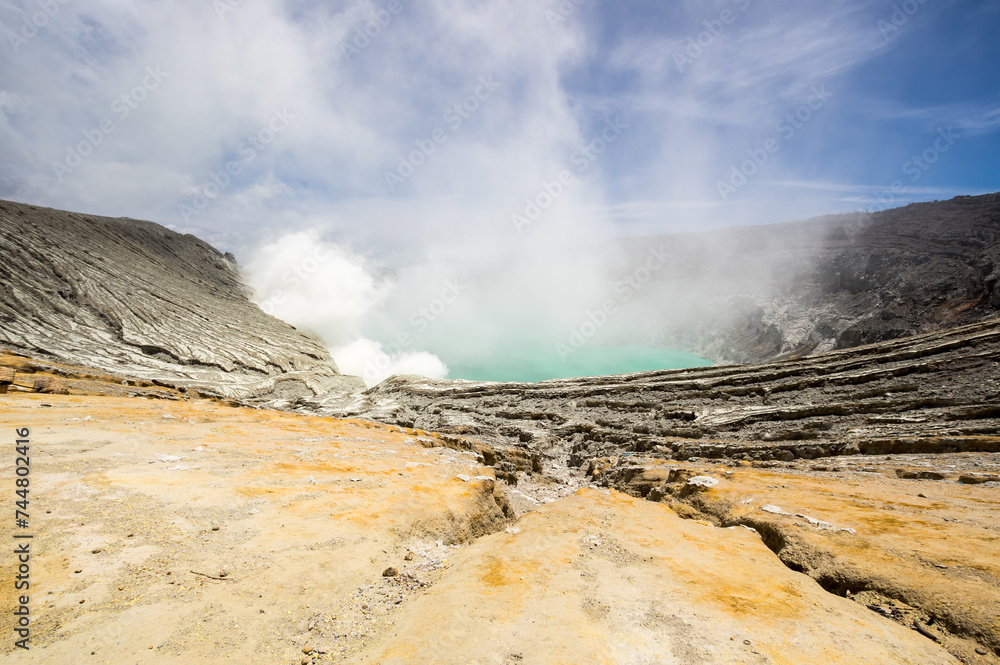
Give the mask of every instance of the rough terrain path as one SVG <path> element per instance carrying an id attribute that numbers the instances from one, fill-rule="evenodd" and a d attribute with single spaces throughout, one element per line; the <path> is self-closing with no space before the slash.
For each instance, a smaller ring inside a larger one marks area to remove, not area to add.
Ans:
<path id="1" fill-rule="evenodd" d="M 12 612 L 2 612 L 0 661 L 16 663 L 298 663 L 310 646 L 328 651 L 325 661 L 354 654 L 392 623 L 402 603 L 432 581 L 456 545 L 506 527 L 513 515 L 491 472 L 474 455 L 436 446 L 433 436 L 402 433 L 398 428 L 227 407 L 205 402 L 10 394 L 0 397 L 0 430 L 12 445 L 16 428 L 31 428 L 30 517 L 32 547 L 30 600 L 32 627 L 30 652 L 14 648 Z M 5 554 L 0 582 L 4 607 L 12 606 L 14 568 Z M 0 457 L 0 478 L 14 479 L 14 454 Z M 10 544 L 13 519 L 3 520 L 0 536 Z M 386 579 L 381 574 L 392 566 L 401 574 Z"/>
<path id="2" fill-rule="evenodd" d="M 514 513 L 488 464 L 488 450 L 461 450 L 462 439 L 383 425 L 224 406 L 206 401 L 9 393 L 0 397 L 0 431 L 31 427 L 32 650 L 15 652 L 11 641 L 0 645 L 0 661 L 24 663 L 383 663 L 799 663 L 806 662 L 951 663 L 958 662 L 933 640 L 853 601 L 828 593 L 808 576 L 788 569 L 755 532 L 681 519 L 671 507 L 607 489 L 585 489 L 514 519 Z M 0 458 L 0 477 L 13 477 L 13 456 Z M 0 632 L 11 635 L 11 615 L 4 612 Z M 0 588 L 11 589 L 10 568 L 5 566 Z"/>

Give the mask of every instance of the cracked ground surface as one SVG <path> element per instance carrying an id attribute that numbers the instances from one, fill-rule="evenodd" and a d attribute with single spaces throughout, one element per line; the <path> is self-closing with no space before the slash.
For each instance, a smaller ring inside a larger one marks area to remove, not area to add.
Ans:
<path id="1" fill-rule="evenodd" d="M 10 393 L 0 397 L 0 427 L 32 429 L 32 650 L 14 652 L 12 640 L 0 646 L 0 661 L 36 663 L 463 663 L 760 663 L 859 662 L 958 663 L 945 648 L 890 616 L 908 610 L 884 597 L 867 596 L 860 602 L 834 595 L 807 574 L 790 569 L 760 536 L 743 527 L 720 528 L 706 507 L 682 520 L 674 504 L 647 501 L 612 488 L 587 488 L 538 506 L 518 518 L 482 452 L 457 449 L 454 438 L 391 426 L 226 406 L 207 401 Z M 847 521 L 818 502 L 798 505 L 785 495 L 767 496 L 767 501 L 839 526 Z M 947 541 L 955 556 L 927 555 L 941 565 L 959 565 L 964 537 L 971 548 L 982 546 L 957 529 Z M 755 486 L 750 473 L 777 473 L 770 469 L 740 469 L 705 493 L 729 492 L 737 482 Z M 997 490 L 986 484 L 965 487 L 981 504 L 981 510 L 994 510 Z M 0 476 L 12 476 L 13 458 L 0 461 Z M 861 536 L 873 527 L 860 518 L 852 524 Z M 5 566 L 0 588 L 11 588 L 11 569 Z M 11 635 L 9 614 L 0 629 Z"/>

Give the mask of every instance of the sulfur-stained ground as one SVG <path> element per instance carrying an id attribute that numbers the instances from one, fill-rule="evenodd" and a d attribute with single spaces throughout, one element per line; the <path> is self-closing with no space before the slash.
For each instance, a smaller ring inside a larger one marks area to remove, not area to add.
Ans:
<path id="1" fill-rule="evenodd" d="M 0 661 L 15 663 L 374 663 L 613 663 L 655 665 L 699 663 L 958 663 L 933 640 L 856 601 L 827 592 L 811 577 L 786 567 L 758 534 L 744 528 L 720 528 L 710 520 L 682 519 L 667 503 L 645 501 L 611 489 L 587 488 L 514 519 L 502 488 L 477 454 L 450 449 L 434 434 L 373 424 L 226 406 L 207 401 L 10 393 L 0 397 L 0 481 L 13 515 L 14 430 L 31 428 L 30 528 L 19 531 L 9 518 L 0 520 L 0 539 L 10 544 L 14 531 L 31 533 L 31 650 L 15 650 L 11 613 L 2 613 Z M 748 470 L 739 470 L 705 494 L 772 501 L 788 512 L 807 512 L 899 550 L 905 526 L 846 520 L 820 495 L 809 505 L 807 487 L 797 495 L 763 492 Z M 989 561 L 990 551 L 963 556 L 961 539 L 977 548 L 981 543 L 956 527 L 944 538 L 955 557 L 926 553 L 941 565 Z M 2 555 L 1 602 L 13 603 L 13 556 Z M 779 487 L 798 482 L 788 474 L 769 483 Z M 911 498 L 885 496 L 882 502 L 913 503 Z"/>
<path id="2" fill-rule="evenodd" d="M 33 535 L 31 571 L 32 649 L 13 652 L 11 615 L 4 611 L 1 628 L 3 661 L 41 663 L 299 663 L 303 648 L 322 643 L 332 654 L 355 652 L 392 623 L 398 598 L 406 599 L 431 580 L 451 549 L 445 546 L 505 527 L 505 498 L 495 493 L 492 473 L 471 455 L 444 448 L 428 448 L 397 428 L 228 407 L 207 403 L 41 395 L 0 396 L 0 429 L 6 440 L 0 471 L 8 486 L 9 515 L 13 516 L 15 428 L 31 428 L 30 530 Z M 12 556 L 4 555 L 1 586 L 5 608 L 13 596 Z M 15 528 L 10 518 L 1 527 L 6 550 Z M 381 577 L 389 566 L 413 575 Z M 317 622 L 334 635 L 318 641 Z M 378 590 L 371 600 L 358 589 Z"/>
<path id="3" fill-rule="evenodd" d="M 665 503 L 689 518 L 723 526 L 743 525 L 753 528 L 788 567 L 811 576 L 834 594 L 845 596 L 908 627 L 916 626 L 967 663 L 1000 663 L 1000 505 L 1000 455 L 993 453 L 830 458 L 819 463 L 804 461 L 767 465 L 771 468 L 704 462 L 675 463 L 648 460 L 619 475 L 618 487 L 631 494 Z M 691 483 L 698 477 L 712 479 L 710 488 Z"/>

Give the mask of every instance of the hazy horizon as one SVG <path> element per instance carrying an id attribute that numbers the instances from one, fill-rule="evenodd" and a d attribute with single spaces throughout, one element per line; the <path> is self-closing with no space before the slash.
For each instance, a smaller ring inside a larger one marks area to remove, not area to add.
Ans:
<path id="1" fill-rule="evenodd" d="M 635 269 L 608 240 L 788 221 L 1000 190 L 1000 94 L 991 83 L 1000 78 L 1000 5 L 982 0 L 839 1 L 820 7 L 785 0 L 686 2 L 567 0 L 463 3 L 450 0 L 342 0 L 326 4 L 307 0 L 224 0 L 192 6 L 103 0 L 85 4 L 14 0 L 0 4 L 0 197 L 49 207 L 152 220 L 237 254 L 262 306 L 293 324 L 317 331 L 340 358 L 376 358 L 402 334 L 412 337 L 391 359 L 395 367 L 441 375 L 440 354 L 463 356 L 508 346 L 543 344 L 556 351 L 608 296 L 608 286 Z M 657 346 L 656 323 L 632 312 L 601 328 L 609 343 Z M 558 251 L 569 246 L 606 245 L 610 255 Z M 676 304 L 669 297 L 652 306 L 660 317 Z M 737 241 L 719 234 L 723 253 Z M 774 266 L 756 269 L 764 282 Z"/>

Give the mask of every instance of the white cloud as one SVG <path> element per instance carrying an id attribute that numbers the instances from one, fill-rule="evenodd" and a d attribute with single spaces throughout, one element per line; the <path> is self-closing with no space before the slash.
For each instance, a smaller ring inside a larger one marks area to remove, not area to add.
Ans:
<path id="1" fill-rule="evenodd" d="M 364 258 L 351 254 L 342 248 L 322 241 L 314 230 L 289 234 L 261 247 L 246 265 L 246 273 L 250 285 L 255 291 L 255 300 L 264 311 L 320 336 L 330 345 L 347 344 L 360 336 L 365 319 L 383 304 L 391 287 L 387 282 L 378 279 Z"/>
<path id="2" fill-rule="evenodd" d="M 351 0 L 327 3 L 262 0 L 241 3 L 220 18 L 212 3 L 166 5 L 148 0 L 98 0 L 92 3 L 69 3 L 15 55 L 8 48 L 0 75 L 0 196 L 83 211 L 145 218 L 194 230 L 242 256 L 279 231 L 314 228 L 368 246 L 420 257 L 445 244 L 451 249 L 487 244 L 503 247 L 549 239 L 597 238 L 633 230 L 608 213 L 637 201 L 669 209 L 701 200 L 700 214 L 685 224 L 727 222 L 730 213 L 713 206 L 716 175 L 820 81 L 831 80 L 889 49 L 876 28 L 878 13 L 864 3 L 839 1 L 819 9 L 799 3 L 684 2 L 670 9 L 672 20 L 623 32 L 606 44 L 595 18 L 619 11 L 625 20 L 644 11 L 642 4 L 612 8 L 586 2 L 565 22 L 553 27 L 545 13 L 560 7 L 558 0 L 471 3 L 448 0 L 408 3 L 348 61 L 342 50 L 386 2 Z M 596 164 L 527 237 L 511 234 L 510 215 L 558 173 L 606 116 L 626 115 L 631 134 Z M 51 167 L 107 117 L 116 127 L 78 168 L 58 182 Z M 448 139 L 393 192 L 384 176 L 438 128 Z M 449 126 L 444 113 L 474 92 L 481 77 L 493 77 L 501 86 L 456 128 Z M 698 58 L 679 73 L 674 60 L 727 7 L 736 19 L 705 46 Z M 123 119 L 111 107 L 142 82 L 147 67 L 161 67 L 169 76 Z M 240 150 L 249 136 L 265 130 L 276 108 L 294 116 L 286 129 L 249 161 Z M 204 209 L 187 216 L 182 210 L 232 161 L 241 171 Z M 778 198 L 770 191 L 770 212 L 752 222 L 796 217 L 805 210 L 794 192 Z M 36 5 L 24 0 L 0 6 L 0 18 L 9 29 Z M 775 160 L 771 180 L 802 175 Z M 607 91 L 595 83 L 595 74 L 616 79 Z M 994 118 L 981 115 L 970 120 L 992 130 Z M 669 230 L 675 219 L 666 217 L 660 229 Z"/>
<path id="3" fill-rule="evenodd" d="M 362 377 L 369 388 L 391 376 L 413 374 L 438 379 L 446 378 L 449 369 L 438 357 L 427 352 L 414 351 L 386 352 L 381 343 L 363 338 L 359 338 L 350 344 L 330 350 L 342 373 Z"/>
<path id="4" fill-rule="evenodd" d="M 391 244 L 402 229 L 400 244 L 409 247 L 417 237 L 436 243 L 492 232 L 507 238 L 507 209 L 551 173 L 580 133 L 559 79 L 564 64 L 578 55 L 583 36 L 571 23 L 554 31 L 543 14 L 555 1 L 470 4 L 447 0 L 409 4 L 349 63 L 340 46 L 380 3 L 289 4 L 273 0 L 243 3 L 220 20 L 210 3 L 165 6 L 148 0 L 134 3 L 105 2 L 97 7 L 69 3 L 14 59 L 27 67 L 4 67 L 0 82 L 5 95 L 0 120 L 0 147 L 7 156 L 1 195 L 66 208 L 150 218 L 163 223 L 210 229 L 218 238 L 238 229 L 307 228 L 310 219 L 322 215 L 333 229 L 353 234 L 363 229 L 380 244 Z M 384 173 L 437 128 L 448 130 L 448 142 L 395 193 L 386 188 Z M 51 167 L 107 117 L 116 129 L 59 183 Z M 444 112 L 474 92 L 480 77 L 494 77 L 502 86 L 459 128 L 448 127 Z M 198 215 L 183 215 L 181 208 L 232 160 L 242 166 L 240 174 Z M 295 119 L 248 163 L 240 154 L 241 142 L 266 128 L 275 109 L 288 109 Z M 115 100 L 141 84 L 147 66 L 163 68 L 167 78 L 122 119 L 111 110 Z M 336 214 L 367 208 L 379 211 L 365 219 Z M 123 183 L 122 171 L 142 174 L 135 187 Z"/>
<path id="5" fill-rule="evenodd" d="M 348 59 L 342 50 L 388 0 L 257 0 L 240 3 L 220 18 L 211 2 L 166 4 L 149 0 L 70 2 L 16 54 L 0 42 L 0 197 L 86 212 L 153 219 L 238 253 L 264 307 L 294 324 L 317 332 L 351 364 L 354 358 L 440 375 L 443 365 L 425 353 L 451 352 L 464 361 L 508 345 L 510 338 L 538 343 L 563 335 L 597 299 L 608 262 L 578 248 L 610 237 L 786 220 L 858 207 L 894 178 L 912 149 L 899 141 L 899 157 L 885 156 L 885 177 L 865 186 L 851 177 L 860 158 L 834 155 L 831 146 L 847 131 L 836 113 L 861 106 L 877 121 L 894 115 L 936 122 L 957 115 L 956 125 L 991 132 L 996 125 L 995 99 L 973 107 L 943 104 L 923 111 L 874 100 L 851 99 L 845 74 L 906 40 L 884 44 L 870 3 L 840 0 L 819 7 L 792 2 L 583 3 L 568 20 L 554 27 L 546 16 L 561 0 L 410 2 Z M 780 118 L 805 100 L 811 85 L 827 83 L 834 99 L 728 204 L 720 200 L 715 184 L 767 136 Z M 461 274 L 474 286 L 410 346 L 398 349 L 389 342 L 400 333 L 414 333 L 412 315 L 437 297 L 444 282 Z M 679 73 L 673 58 L 728 6 L 737 18 Z M 628 129 L 580 170 L 573 154 L 600 135 L 606 119 L 621 116 Z M 53 169 L 107 120 L 114 125 L 60 181 Z M 10 29 L 35 5 L 33 0 L 0 3 L 0 20 Z M 413 153 L 421 163 L 391 189 L 384 178 Z M 545 188 L 567 168 L 574 182 L 547 202 Z M 545 207 L 519 234 L 511 220 L 545 199 Z M 320 248 L 326 257 L 304 280 L 296 276 Z M 149 67 L 166 73 L 155 86 L 148 85 Z M 640 20 L 655 4 L 659 23 Z M 880 137 L 880 153 L 889 154 L 892 137 Z M 453 111 L 471 96 L 473 109 Z"/>

